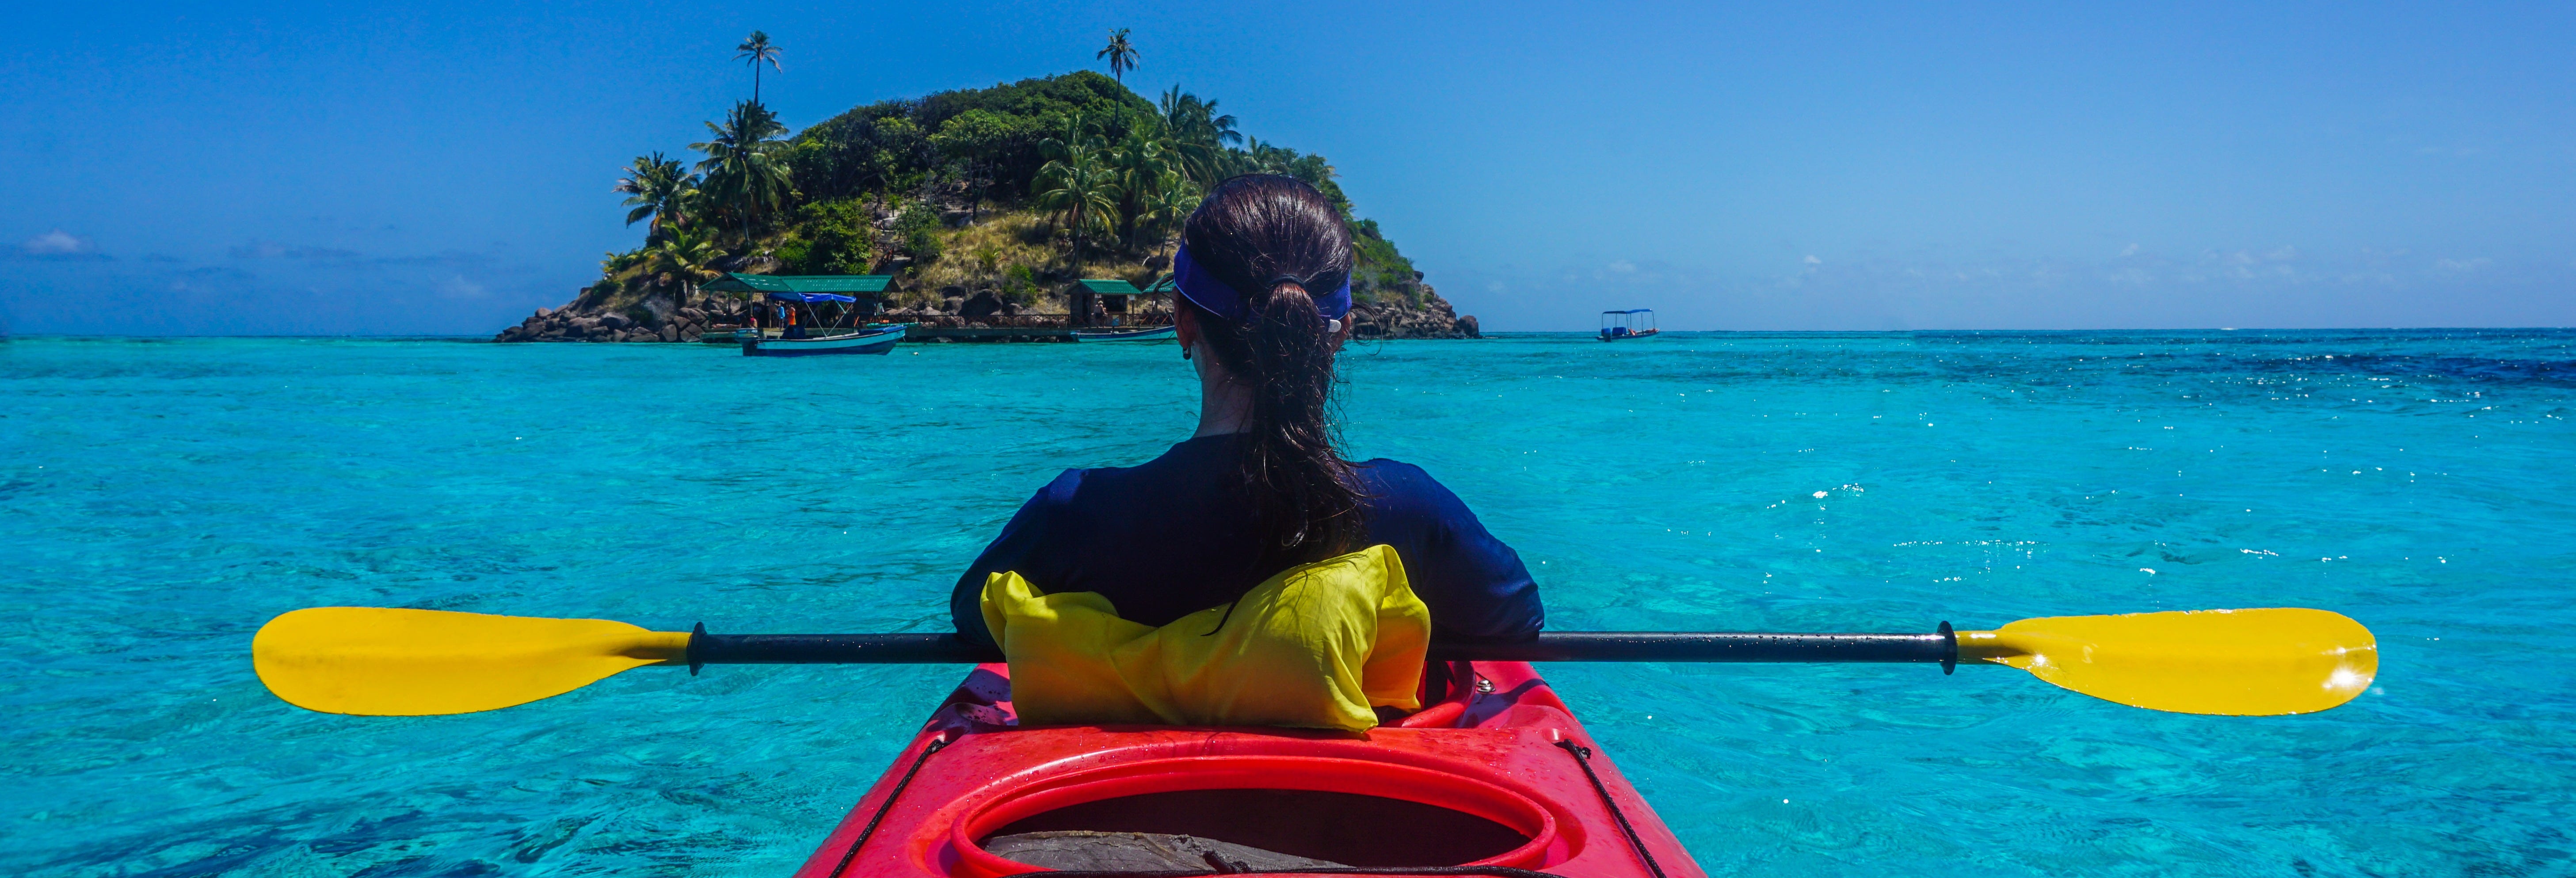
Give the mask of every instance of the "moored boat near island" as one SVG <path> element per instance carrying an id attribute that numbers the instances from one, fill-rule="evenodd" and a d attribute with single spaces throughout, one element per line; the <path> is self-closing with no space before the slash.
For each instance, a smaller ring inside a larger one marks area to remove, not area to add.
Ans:
<path id="1" fill-rule="evenodd" d="M 1602 311 L 1602 325 L 1599 331 L 1599 339 L 1604 342 L 1642 338 L 1659 334 L 1653 309 L 1642 309 Z"/>
<path id="2" fill-rule="evenodd" d="M 800 356 L 830 354 L 887 354 L 903 339 L 911 324 L 902 323 L 875 326 L 828 335 L 799 338 L 758 338 L 742 341 L 742 349 L 744 356 Z"/>
<path id="3" fill-rule="evenodd" d="M 1136 328 L 1110 328 L 1072 331 L 1071 337 L 1077 342 L 1160 341 L 1176 339 L 1177 325 L 1166 324 L 1159 326 Z"/>

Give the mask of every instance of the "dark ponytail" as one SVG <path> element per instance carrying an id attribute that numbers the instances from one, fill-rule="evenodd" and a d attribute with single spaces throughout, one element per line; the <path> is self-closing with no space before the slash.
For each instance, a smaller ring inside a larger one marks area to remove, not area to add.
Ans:
<path id="1" fill-rule="evenodd" d="M 1287 567 L 1357 550 L 1364 533 L 1363 500 L 1348 462 L 1339 455 L 1330 404 L 1335 384 L 1334 357 L 1342 338 L 1319 312 L 1315 297 L 1338 289 L 1350 276 L 1353 258 L 1350 234 L 1337 209 L 1320 192 L 1293 177 L 1248 174 L 1219 183 L 1186 222 L 1183 242 L 1197 266 L 1247 298 L 1240 321 L 1216 314 L 1184 299 L 1210 352 L 1236 381 L 1249 385 L 1253 395 L 1240 457 L 1241 484 L 1263 540 L 1255 582 Z"/>

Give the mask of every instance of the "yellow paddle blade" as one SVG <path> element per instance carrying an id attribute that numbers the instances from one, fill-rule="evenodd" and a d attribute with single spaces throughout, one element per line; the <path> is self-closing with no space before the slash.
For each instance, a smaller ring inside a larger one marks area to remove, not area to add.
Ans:
<path id="1" fill-rule="evenodd" d="M 2362 624 L 2340 614 L 2316 609 L 2271 608 L 2038 618 L 2016 621 L 1996 630 L 1958 632 L 1961 660 L 1981 659 L 2022 669 L 2053 685 L 2118 703 L 2171 712 L 2232 715 L 2284 715 L 2319 711 L 2344 704 L 2371 685 L 2377 670 L 2376 639 Z"/>
<path id="2" fill-rule="evenodd" d="M 253 643 L 254 665 L 261 680 L 276 696 L 299 707 L 326 713 L 395 716 L 455 714 L 504 708 L 562 694 L 639 665 L 685 663 L 688 633 L 659 633 L 609 620 L 531 618 L 413 609 L 327 607 L 295 610 L 273 619 L 258 632 Z"/>

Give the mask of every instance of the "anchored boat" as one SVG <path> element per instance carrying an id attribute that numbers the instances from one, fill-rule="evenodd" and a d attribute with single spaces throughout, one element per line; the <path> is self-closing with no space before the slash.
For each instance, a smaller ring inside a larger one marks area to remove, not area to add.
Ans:
<path id="1" fill-rule="evenodd" d="M 1602 324 L 1598 338 L 1605 342 L 1641 338 L 1659 334 L 1654 313 L 1651 309 L 1609 310 L 1602 312 Z"/>
<path id="2" fill-rule="evenodd" d="M 747 356 L 798 356 L 828 354 L 887 354 L 905 335 L 911 323 L 873 326 L 862 329 L 841 331 L 837 334 L 815 336 L 748 339 L 742 342 L 742 353 Z"/>
<path id="3" fill-rule="evenodd" d="M 1176 338 L 1177 325 L 1165 325 L 1153 327 L 1122 329 L 1075 330 L 1072 334 L 1073 339 L 1078 342 L 1143 341 L 1162 341 Z"/>

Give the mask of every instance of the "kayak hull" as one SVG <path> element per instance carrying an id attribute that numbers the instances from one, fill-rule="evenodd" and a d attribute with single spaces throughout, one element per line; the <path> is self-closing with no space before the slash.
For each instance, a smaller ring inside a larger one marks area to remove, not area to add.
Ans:
<path id="1" fill-rule="evenodd" d="M 983 850 L 984 839 L 1009 832 L 1062 828 L 1170 833 L 1255 844 L 1230 833 L 1267 832 L 1310 849 L 1290 853 L 1361 866 L 1472 866 L 1543 870 L 1568 877 L 1655 878 L 1649 855 L 1665 878 L 1704 878 L 1689 854 L 1529 665 L 1509 661 L 1446 664 L 1451 679 L 1483 681 L 1394 724 L 1359 735 L 1304 730 L 1151 726 L 1019 727 L 1011 710 L 1007 665 L 982 665 L 970 674 L 797 873 L 802 878 L 994 878 L 1040 870 Z M 1620 817 L 1636 832 L 1633 845 Z"/>

